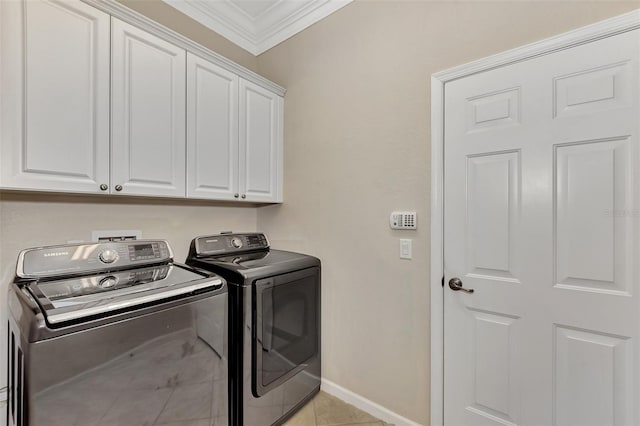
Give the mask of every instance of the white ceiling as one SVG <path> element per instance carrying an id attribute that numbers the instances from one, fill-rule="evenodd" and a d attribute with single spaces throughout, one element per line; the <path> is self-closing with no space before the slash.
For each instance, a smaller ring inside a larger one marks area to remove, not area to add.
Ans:
<path id="1" fill-rule="evenodd" d="M 351 2 L 353 0 L 163 0 L 168 4 L 253 54 L 258 55 L 308 27 Z"/>

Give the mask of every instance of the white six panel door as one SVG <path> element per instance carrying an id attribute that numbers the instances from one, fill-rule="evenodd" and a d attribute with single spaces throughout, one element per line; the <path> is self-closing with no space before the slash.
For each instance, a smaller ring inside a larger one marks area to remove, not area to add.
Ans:
<path id="1" fill-rule="evenodd" d="M 101 192 L 100 185 L 109 183 L 109 54 L 110 16 L 79 1 L 44 1 L 5 2 L 1 3 L 2 34 L 1 97 L 3 122 L 2 130 L 1 179 L 3 187 L 25 189 L 77 192 Z"/>
<path id="2" fill-rule="evenodd" d="M 238 181 L 238 76 L 188 52 L 187 57 L 187 196 L 191 198 L 203 198 L 235 200 L 239 196 Z"/>
<path id="3" fill-rule="evenodd" d="M 445 425 L 543 425 L 566 426 L 639 425 L 640 419 L 640 147 L 639 69 L 640 29 L 454 81 L 445 86 L 445 383 Z M 458 276 L 473 294 L 448 289 L 448 280 Z"/>
<path id="4" fill-rule="evenodd" d="M 111 193 L 132 195 L 185 196 L 185 153 L 186 149 L 185 132 L 185 63 L 186 53 L 183 49 L 112 17 L 112 96 Z"/>

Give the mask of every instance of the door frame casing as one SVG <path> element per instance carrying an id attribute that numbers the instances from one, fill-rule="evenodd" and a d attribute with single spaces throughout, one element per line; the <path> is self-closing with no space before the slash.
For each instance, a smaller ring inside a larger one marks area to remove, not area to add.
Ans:
<path id="1" fill-rule="evenodd" d="M 430 325 L 431 339 L 430 388 L 431 426 L 444 425 L 444 261 L 444 123 L 445 87 L 446 83 L 465 77 L 574 47 L 640 28 L 640 8 L 631 12 L 611 18 L 537 42 L 491 56 L 433 74 L 431 78 L 431 231 L 430 258 Z"/>

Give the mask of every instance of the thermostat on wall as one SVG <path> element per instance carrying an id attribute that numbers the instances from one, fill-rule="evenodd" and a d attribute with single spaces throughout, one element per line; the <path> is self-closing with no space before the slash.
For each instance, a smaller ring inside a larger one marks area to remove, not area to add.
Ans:
<path id="1" fill-rule="evenodd" d="M 417 229 L 417 219 L 416 212 L 401 211 L 391 212 L 390 219 L 390 225 L 391 229 Z"/>

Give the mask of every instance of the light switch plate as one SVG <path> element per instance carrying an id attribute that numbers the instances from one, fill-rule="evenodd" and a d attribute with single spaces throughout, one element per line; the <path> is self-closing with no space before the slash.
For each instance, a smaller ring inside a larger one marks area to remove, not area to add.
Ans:
<path id="1" fill-rule="evenodd" d="M 410 239 L 400 239 L 400 258 L 403 259 L 412 259 L 412 240 Z"/>

